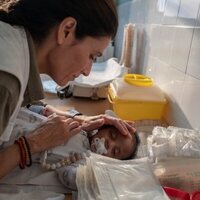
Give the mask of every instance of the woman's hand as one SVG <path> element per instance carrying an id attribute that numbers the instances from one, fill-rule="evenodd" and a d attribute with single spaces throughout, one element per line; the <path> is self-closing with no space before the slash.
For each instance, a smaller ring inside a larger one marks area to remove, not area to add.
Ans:
<path id="1" fill-rule="evenodd" d="M 97 129 L 104 125 L 104 124 L 111 125 L 115 126 L 120 132 L 121 134 L 126 136 L 131 137 L 132 134 L 136 132 L 136 130 L 133 126 L 134 122 L 122 120 L 118 118 L 115 118 L 105 114 L 101 115 L 95 116 L 90 117 L 82 115 L 80 116 L 75 116 L 75 118 L 74 119 L 78 121 L 82 124 L 82 128 L 86 131 L 90 131 L 96 129 Z"/>
<path id="2" fill-rule="evenodd" d="M 58 116 L 54 114 L 48 118 L 48 120 L 35 130 L 32 133 L 27 139 L 30 146 L 31 151 L 32 155 L 34 153 L 42 152 L 43 151 L 62 144 L 69 140 L 71 137 L 75 135 L 81 131 L 81 127 L 79 122 L 75 121 L 71 118 L 67 118 L 63 116 Z"/>

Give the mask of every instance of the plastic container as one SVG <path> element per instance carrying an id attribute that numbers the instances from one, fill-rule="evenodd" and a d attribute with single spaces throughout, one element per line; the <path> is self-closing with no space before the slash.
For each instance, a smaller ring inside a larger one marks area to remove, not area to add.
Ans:
<path id="1" fill-rule="evenodd" d="M 187 192 L 177 189 L 169 187 L 163 187 L 163 188 L 165 192 L 168 196 L 170 199 L 171 200 L 200 200 L 200 191 L 196 191 L 192 192 L 191 196 L 188 192 Z"/>
<path id="2" fill-rule="evenodd" d="M 200 200 L 200 191 L 196 191 L 192 193 L 191 196 L 191 200 Z"/>
<path id="3" fill-rule="evenodd" d="M 168 196 L 170 199 L 171 200 L 190 200 L 190 196 L 189 193 L 186 192 L 178 189 L 167 187 L 163 187 L 163 188 L 165 192 Z"/>
<path id="4" fill-rule="evenodd" d="M 108 98 L 113 107 L 113 111 L 121 118 L 127 120 L 131 120 L 154 119 L 161 119 L 163 115 L 164 109 L 166 105 L 166 99 L 164 94 L 158 86 L 154 85 L 152 80 L 150 78 L 143 75 L 135 74 L 127 74 L 122 78 L 118 78 L 112 81 L 108 89 Z"/>

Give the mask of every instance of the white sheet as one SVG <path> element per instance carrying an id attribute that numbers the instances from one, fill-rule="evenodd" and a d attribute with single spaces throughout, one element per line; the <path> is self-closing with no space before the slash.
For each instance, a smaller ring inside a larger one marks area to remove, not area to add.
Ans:
<path id="1" fill-rule="evenodd" d="M 18 193 L 14 193 L 10 194 L 6 193 L 0 193 L 0 200 L 6 200 L 10 199 L 15 200 L 37 200 L 35 199 L 40 200 L 64 200 L 65 198 L 66 197 L 62 194 L 51 192 L 42 191 L 38 192 L 39 191 L 27 192 L 19 191 Z"/>
<path id="2" fill-rule="evenodd" d="M 58 180 L 57 173 L 54 171 L 47 171 L 43 169 L 42 169 L 40 164 L 34 163 L 31 167 L 24 170 L 17 168 L 7 176 L 0 180 L 0 192 L 8 192 L 10 193 L 18 191 L 20 189 L 24 191 L 29 191 L 31 188 L 31 191 L 52 191 L 60 193 L 68 193 L 71 191 L 61 184 L 62 183 Z"/>

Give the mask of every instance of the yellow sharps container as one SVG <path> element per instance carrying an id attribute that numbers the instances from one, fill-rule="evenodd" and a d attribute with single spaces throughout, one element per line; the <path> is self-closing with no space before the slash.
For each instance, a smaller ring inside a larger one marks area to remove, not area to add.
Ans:
<path id="1" fill-rule="evenodd" d="M 163 117 L 163 113 L 167 102 L 164 94 L 159 87 L 154 84 L 152 78 L 139 74 L 126 74 L 124 77 L 113 80 L 110 84 L 108 90 L 108 98 L 111 104 L 112 104 L 113 110 L 117 115 L 119 117 L 126 120 L 131 120 L 154 119 L 160 119 Z"/>

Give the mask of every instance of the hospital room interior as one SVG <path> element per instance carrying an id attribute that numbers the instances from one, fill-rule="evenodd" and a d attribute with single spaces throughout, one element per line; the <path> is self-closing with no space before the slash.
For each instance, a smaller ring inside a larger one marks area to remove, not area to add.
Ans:
<path id="1" fill-rule="evenodd" d="M 92 116 L 104 114 L 130 122 L 136 130 L 134 153 L 127 159 L 116 159 L 102 155 L 108 151 L 104 138 L 96 140 L 100 154 L 88 151 L 83 155 L 73 151 L 68 164 L 65 163 L 65 170 L 69 165 L 76 166 L 76 176 L 72 177 L 63 172 L 65 179 L 56 173 L 58 165 L 46 164 L 42 168 L 40 163 L 48 159 L 54 163 L 53 153 L 62 157 L 65 153 L 65 145 L 45 152 L 41 155 L 40 160 L 36 159 L 34 166 L 24 170 L 16 169 L 0 181 L 0 199 L 75 200 L 189 200 L 200 200 L 200 92 L 200 0 L 115 0 L 117 8 L 119 23 L 117 34 L 114 39 L 110 41 L 102 56 L 95 59 L 89 76 L 80 76 L 66 85 L 61 87 L 45 74 L 40 75 L 45 95 L 44 102 L 64 111 L 75 110 L 85 115 Z M 18 122 L 26 126 L 26 131 L 45 120 L 42 116 L 25 108 L 20 111 Z M 91 132 L 92 136 L 98 134 L 98 130 Z M 22 127 L 16 126 L 16 132 Z M 84 164 L 78 161 L 84 158 Z M 21 122 L 27 118 L 28 122 Z M 67 182 L 63 184 L 61 179 Z M 70 181 L 74 178 L 72 185 Z"/>

